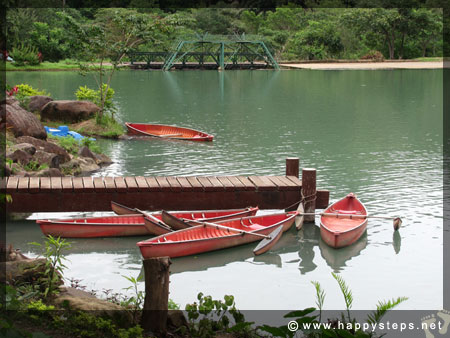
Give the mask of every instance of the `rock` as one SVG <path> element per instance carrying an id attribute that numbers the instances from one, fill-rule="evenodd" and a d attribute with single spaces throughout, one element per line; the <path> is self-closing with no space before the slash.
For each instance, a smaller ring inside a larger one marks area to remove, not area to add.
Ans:
<path id="1" fill-rule="evenodd" d="M 25 110 L 20 106 L 18 102 L 13 100 L 7 99 L 5 104 L 0 106 L 0 115 L 3 121 L 5 118 L 7 127 L 11 128 L 12 131 L 15 137 L 26 136 L 31 136 L 36 138 L 45 140 L 47 138 L 47 134 L 43 126 L 35 115 Z"/>
<path id="2" fill-rule="evenodd" d="M 48 168 L 38 171 L 27 172 L 22 176 L 29 177 L 64 177 L 64 176 L 58 168 Z"/>
<path id="3" fill-rule="evenodd" d="M 56 154 L 60 156 L 59 157 L 60 164 L 63 163 L 70 161 L 70 156 L 68 152 L 63 148 L 51 142 L 47 142 L 31 137 L 27 136 L 23 136 L 16 139 L 16 142 L 21 143 L 29 143 L 33 145 L 43 151 Z"/>
<path id="4" fill-rule="evenodd" d="M 23 150 L 17 149 L 19 150 L 16 150 L 12 153 L 7 154 L 6 157 L 10 159 L 15 163 L 19 163 L 24 166 L 28 164 L 31 160 L 32 159 L 32 155 Z"/>
<path id="5" fill-rule="evenodd" d="M 84 147 L 81 147 L 78 153 L 79 156 L 92 158 L 92 159 L 96 160 L 96 156 L 95 155 L 87 146 L 82 146 Z"/>
<path id="6" fill-rule="evenodd" d="M 64 176 L 58 168 L 48 168 L 39 172 L 39 177 L 62 177 Z"/>
<path id="7" fill-rule="evenodd" d="M 51 97 L 39 95 L 35 95 L 37 96 L 31 96 L 29 99 L 28 109 L 30 112 L 34 112 L 36 111 L 40 112 L 44 105 L 54 100 Z"/>
<path id="8" fill-rule="evenodd" d="M 106 315 L 119 320 L 123 323 L 132 324 L 133 320 L 131 313 L 124 310 L 124 308 L 111 302 L 105 300 L 99 299 L 87 292 L 73 288 L 67 287 L 60 287 L 60 293 L 55 297 L 54 303 L 61 306 L 65 305 L 74 310 L 90 311 L 91 314 L 102 316 Z"/>
<path id="9" fill-rule="evenodd" d="M 99 170 L 100 168 L 97 164 L 94 159 L 87 157 L 81 157 L 77 159 L 79 163 L 80 167 L 81 173 L 90 173 Z"/>
<path id="10" fill-rule="evenodd" d="M 32 159 L 41 165 L 46 164 L 51 168 L 59 168 L 59 158 L 58 154 L 45 152 L 46 151 L 37 150 Z"/>
<path id="11" fill-rule="evenodd" d="M 41 120 L 54 120 L 68 122 L 77 122 L 88 119 L 94 116 L 100 109 L 97 105 L 89 101 L 63 100 L 59 101 L 53 101 L 49 102 L 42 108 L 41 113 Z"/>
<path id="12" fill-rule="evenodd" d="M 71 159 L 71 160 L 63 164 L 60 164 L 60 169 L 63 170 L 69 171 L 73 173 L 77 173 L 77 174 L 81 172 L 80 166 L 80 162 L 76 159 Z"/>
<path id="13" fill-rule="evenodd" d="M 42 274 L 45 270 L 45 263 L 46 261 L 43 257 L 38 259 L 29 259 L 17 260 L 5 262 L 0 262 L 0 280 L 1 280 L 10 284 L 32 283 L 38 274 Z"/>
<path id="14" fill-rule="evenodd" d="M 10 167 L 7 165 L 3 163 L 2 165 L 3 167 L 3 172 L 5 177 L 7 177 L 11 176 L 12 171 Z"/>
<path id="15" fill-rule="evenodd" d="M 110 164 L 114 162 L 106 155 L 104 154 L 95 154 L 95 158 L 96 162 L 99 166 L 105 166 Z"/>
<path id="16" fill-rule="evenodd" d="M 36 147 L 29 143 L 20 143 L 12 146 L 10 150 L 14 152 L 16 150 L 22 150 L 26 152 L 31 155 L 34 155 L 36 151 Z"/>
<path id="17" fill-rule="evenodd" d="M 182 311 L 180 310 L 169 310 L 167 314 L 167 323 L 169 327 L 178 328 L 182 326 L 186 326 L 187 328 L 188 324 L 187 321 Z"/>

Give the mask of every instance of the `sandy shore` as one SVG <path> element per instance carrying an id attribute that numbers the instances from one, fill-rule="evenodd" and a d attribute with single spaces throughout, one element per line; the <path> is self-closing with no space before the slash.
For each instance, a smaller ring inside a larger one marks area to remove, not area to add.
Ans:
<path id="1" fill-rule="evenodd" d="M 350 69 L 365 70 L 388 69 L 442 69 L 444 65 L 443 61 L 418 62 L 414 61 L 386 61 L 384 62 L 345 62 L 303 63 L 279 63 L 280 67 L 285 69 L 287 68 L 329 70 L 341 70 Z M 448 66 L 447 61 L 445 66 Z"/>

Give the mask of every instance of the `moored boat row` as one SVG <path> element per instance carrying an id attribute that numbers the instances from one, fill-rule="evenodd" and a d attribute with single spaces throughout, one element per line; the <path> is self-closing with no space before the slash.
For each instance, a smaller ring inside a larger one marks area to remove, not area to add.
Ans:
<path id="1" fill-rule="evenodd" d="M 264 237 L 267 243 L 263 243 L 256 249 L 255 254 L 263 253 L 274 245 L 283 232 L 288 230 L 292 225 L 297 217 L 301 218 L 305 215 L 301 203 L 297 211 L 257 216 L 258 207 L 226 210 L 214 210 L 148 213 L 135 208 L 130 208 L 111 201 L 112 210 L 118 215 L 111 216 L 50 220 L 37 220 L 43 233 L 55 237 L 72 237 L 81 238 L 104 237 L 133 236 L 158 236 L 137 243 L 143 257 L 146 258 L 163 256 L 178 257 L 231 247 L 260 240 Z M 320 232 L 322 240 L 332 248 L 339 248 L 351 245 L 357 241 L 366 231 L 368 220 L 369 216 L 365 207 L 358 199 L 355 194 L 351 193 L 342 199 L 330 205 L 320 216 Z M 394 219 L 394 227 L 396 231 L 395 222 L 401 222 L 401 219 Z"/>

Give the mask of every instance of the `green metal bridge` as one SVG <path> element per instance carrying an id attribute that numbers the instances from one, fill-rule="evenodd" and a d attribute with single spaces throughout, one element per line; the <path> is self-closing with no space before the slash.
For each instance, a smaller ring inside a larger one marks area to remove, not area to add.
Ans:
<path id="1" fill-rule="evenodd" d="M 173 68 L 210 68 L 222 70 L 228 69 L 251 68 L 272 68 L 278 70 L 279 66 L 278 64 L 263 41 L 256 36 L 235 35 L 231 36 L 202 34 L 202 36 L 188 37 L 181 40 L 177 43 L 172 52 L 139 52 L 135 51 L 128 53 L 132 65 L 137 65 L 136 62 L 149 68 L 153 67 L 165 70 L 169 70 Z"/>

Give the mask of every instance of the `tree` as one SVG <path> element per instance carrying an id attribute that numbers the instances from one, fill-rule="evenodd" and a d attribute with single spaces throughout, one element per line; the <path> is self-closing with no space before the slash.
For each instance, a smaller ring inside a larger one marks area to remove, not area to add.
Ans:
<path id="1" fill-rule="evenodd" d="M 100 119 L 104 111 L 106 98 L 113 75 L 128 52 L 136 48 L 141 44 L 152 39 L 152 33 L 156 25 L 162 25 L 159 17 L 151 15 L 139 13 L 135 10 L 120 8 L 104 8 L 98 10 L 94 21 L 83 24 L 78 22 L 68 15 L 65 15 L 67 25 L 75 54 L 74 55 L 75 59 L 79 61 L 81 69 L 83 73 L 89 72 L 93 73 L 100 92 Z"/>

